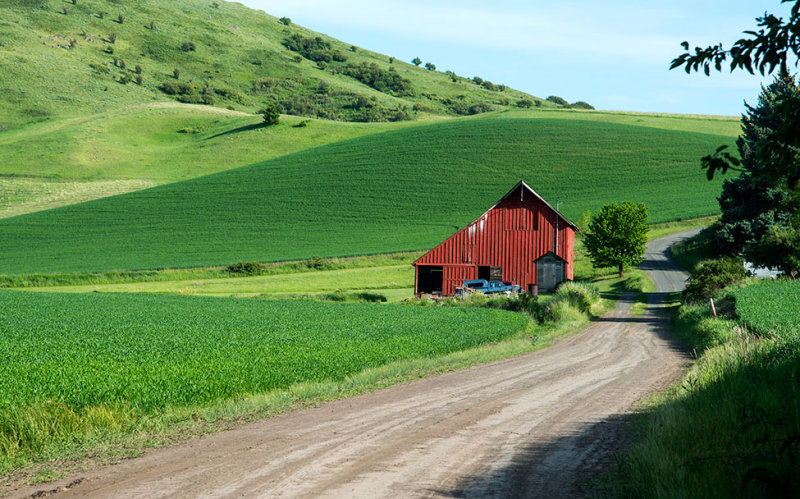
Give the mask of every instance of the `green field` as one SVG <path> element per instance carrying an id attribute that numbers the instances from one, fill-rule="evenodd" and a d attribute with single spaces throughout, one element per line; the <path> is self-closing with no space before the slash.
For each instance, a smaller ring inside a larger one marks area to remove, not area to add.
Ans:
<path id="1" fill-rule="evenodd" d="M 125 294 L 39 294 L 5 291 L 0 293 L 0 407 L 5 411 L 47 401 L 58 401 L 75 410 L 98 405 L 126 405 L 149 412 L 169 406 L 195 405 L 243 394 L 269 391 L 303 381 L 336 380 L 370 367 L 402 359 L 435 356 L 507 338 L 523 329 L 528 321 L 522 315 L 486 309 L 438 309 L 403 306 L 392 306 Z"/>
<path id="2" fill-rule="evenodd" d="M 586 210 L 596 211 L 604 203 L 626 199 L 648 203 L 651 222 L 690 218 L 716 213 L 720 179 L 710 183 L 701 175 L 696 159 L 720 143 L 731 142 L 728 137 L 591 121 L 547 119 L 494 119 L 457 121 L 396 130 L 331 144 L 247 167 L 105 199 L 0 221 L 1 274 L 204 266 L 254 260 L 267 261 L 413 250 L 430 248 L 485 211 L 522 178 L 575 221 Z"/>
<path id="3" fill-rule="evenodd" d="M 736 312 L 742 324 L 760 334 L 778 337 L 793 337 L 800 338 L 800 281 L 772 280 L 766 280 L 757 284 L 751 285 L 732 293 L 736 300 Z"/>

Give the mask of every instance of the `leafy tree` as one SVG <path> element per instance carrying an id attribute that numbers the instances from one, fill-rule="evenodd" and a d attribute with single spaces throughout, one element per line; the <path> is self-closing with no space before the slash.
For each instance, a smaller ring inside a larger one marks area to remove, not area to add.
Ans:
<path id="1" fill-rule="evenodd" d="M 281 17 L 279 20 L 280 23 L 286 26 L 290 26 L 292 22 L 290 18 L 286 17 Z"/>
<path id="2" fill-rule="evenodd" d="M 478 76 L 474 76 L 473 78 L 473 82 L 478 85 L 482 85 L 484 80 L 480 77 Z"/>
<path id="3" fill-rule="evenodd" d="M 521 108 L 531 108 L 533 105 L 533 101 L 524 97 L 516 102 L 516 105 Z"/>
<path id="4" fill-rule="evenodd" d="M 569 102 L 564 99 L 558 96 L 547 96 L 546 100 L 561 106 L 568 107 L 569 107 Z"/>
<path id="5" fill-rule="evenodd" d="M 430 62 L 426 62 L 425 64 L 425 68 L 432 71 L 436 69 L 436 65 Z"/>
<path id="6" fill-rule="evenodd" d="M 262 116 L 265 126 L 277 125 L 280 120 L 280 114 L 274 103 L 268 103 L 265 107 L 257 112 Z"/>
<path id="7" fill-rule="evenodd" d="M 778 67 L 781 73 L 788 73 L 788 60 L 794 57 L 796 66 L 800 59 L 800 0 L 781 0 L 781 3 L 793 3 L 789 20 L 784 23 L 783 19 L 765 12 L 764 16 L 756 18 L 758 31 L 749 30 L 744 32 L 748 37 L 739 39 L 728 48 L 724 48 L 721 43 L 703 48 L 695 47 L 693 54 L 689 50 L 689 43 L 685 41 L 680 44 L 686 51 L 671 62 L 670 70 L 683 66 L 687 74 L 701 69 L 706 75 L 710 74 L 712 63 L 716 71 L 720 71 L 724 63 L 730 60 L 730 70 L 743 69 L 752 74 L 757 70 L 763 75 L 772 73 Z"/>
<path id="8" fill-rule="evenodd" d="M 648 213 L 646 206 L 642 203 L 637 204 L 627 201 L 620 205 L 615 203 L 608 205 L 604 205 L 599 213 L 591 219 L 588 232 L 584 236 L 584 244 L 595 267 L 614 266 L 618 268 L 619 276 L 623 277 L 623 268 L 640 263 L 645 250 L 648 228 L 646 224 Z"/>
<path id="9" fill-rule="evenodd" d="M 571 104 L 570 107 L 578 109 L 594 110 L 596 108 L 590 104 L 584 101 L 578 101 L 576 102 Z"/>
<path id="10" fill-rule="evenodd" d="M 749 247 L 745 254 L 749 260 L 764 266 L 777 268 L 782 271 L 788 276 L 795 279 L 800 278 L 800 229 L 793 227 L 783 228 L 773 227 L 764 235 L 759 244 Z"/>
<path id="11" fill-rule="evenodd" d="M 793 91 L 780 93 L 771 104 L 767 116 L 770 121 L 771 129 L 751 142 L 753 163 L 743 164 L 747 160 L 744 154 L 741 161 L 726 151 L 723 145 L 713 154 L 702 158 L 702 164 L 711 180 L 717 170 L 724 174 L 730 169 L 747 173 L 754 182 L 762 182 L 762 189 L 771 188 L 787 189 L 792 198 L 790 211 L 795 214 L 788 228 L 772 227 L 758 244 L 748 246 L 748 254 L 754 263 L 780 266 L 791 275 L 800 251 L 799 243 L 800 221 L 797 208 L 800 204 L 800 94 L 792 81 Z M 687 73 L 701 70 L 709 76 L 712 65 L 718 72 L 729 59 L 731 71 L 744 69 L 753 75 L 757 71 L 763 75 L 779 70 L 779 80 L 787 81 L 789 64 L 793 58 L 795 67 L 800 61 L 800 0 L 781 0 L 781 3 L 793 3 L 788 21 L 768 13 L 756 19 L 758 30 L 744 31 L 747 37 L 739 39 L 727 50 L 721 43 L 704 49 L 698 47 L 690 54 L 688 41 L 681 44 L 686 52 L 672 60 L 671 69 L 683 66 Z"/>
<path id="12" fill-rule="evenodd" d="M 194 43 L 190 41 L 185 41 L 181 46 L 182 51 L 187 52 L 195 51 L 196 47 Z"/>
<path id="13" fill-rule="evenodd" d="M 416 57 L 411 61 L 414 65 L 419 66 L 422 62 L 422 61 L 419 57 Z"/>
<path id="14" fill-rule="evenodd" d="M 340 52 L 333 49 L 331 43 L 319 37 L 305 37 L 296 33 L 283 40 L 283 45 L 288 49 L 297 52 L 307 59 L 317 62 L 329 63 L 333 60 L 342 62 L 346 61 L 346 57 Z"/>

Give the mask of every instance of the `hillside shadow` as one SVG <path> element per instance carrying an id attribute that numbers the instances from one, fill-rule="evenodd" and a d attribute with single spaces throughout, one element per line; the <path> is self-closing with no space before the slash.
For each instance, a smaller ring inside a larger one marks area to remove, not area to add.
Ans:
<path id="1" fill-rule="evenodd" d="M 263 123 L 254 123 L 256 124 L 246 125 L 236 128 L 222 132 L 216 134 L 208 137 L 204 140 L 209 140 L 223 136 L 255 130 L 257 129 L 266 127 L 267 125 Z"/>
<path id="2" fill-rule="evenodd" d="M 631 432 L 627 430 L 633 418 L 634 414 L 616 414 L 596 422 L 581 423 L 571 434 L 548 441 L 530 444 L 517 453 L 506 466 L 493 470 L 487 470 L 464 477 L 450 487 L 426 490 L 427 494 L 453 498 L 478 498 L 491 497 L 514 498 L 554 498 L 601 497 L 607 495 L 597 477 L 610 473 L 614 467 L 616 454 L 629 446 L 632 440 Z"/>

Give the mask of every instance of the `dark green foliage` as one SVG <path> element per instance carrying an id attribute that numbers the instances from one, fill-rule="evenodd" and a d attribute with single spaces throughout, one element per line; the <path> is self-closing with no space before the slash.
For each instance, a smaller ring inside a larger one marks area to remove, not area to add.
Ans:
<path id="1" fill-rule="evenodd" d="M 540 100 L 536 99 L 535 102 L 535 106 L 537 107 L 541 107 L 542 103 Z"/>
<path id="2" fill-rule="evenodd" d="M 425 64 L 425 68 L 432 71 L 436 69 L 436 65 L 430 62 L 426 62 Z"/>
<path id="3" fill-rule="evenodd" d="M 120 24 L 123 24 L 124 20 L 124 16 L 121 14 L 119 14 L 116 21 L 117 22 Z"/>
<path id="4" fill-rule="evenodd" d="M 719 291 L 730 285 L 734 284 L 747 277 L 741 258 L 733 257 L 728 257 L 703 263 L 691 273 L 683 294 L 685 300 L 689 303 L 693 303 L 707 300 Z"/>
<path id="5" fill-rule="evenodd" d="M 484 79 L 480 85 L 484 88 L 491 91 L 499 91 L 501 90 L 500 86 L 496 85 L 492 82 Z"/>
<path id="6" fill-rule="evenodd" d="M 286 17 L 281 17 L 279 20 L 280 23 L 286 26 L 290 26 L 292 22 L 290 18 Z"/>
<path id="7" fill-rule="evenodd" d="M 762 180 L 756 180 L 747 175 L 742 175 L 734 179 L 728 179 L 723 183 L 722 192 L 718 199 L 722 215 L 715 225 L 717 229 L 714 234 L 717 251 L 722 255 L 740 254 L 748 248 L 758 245 L 769 229 L 774 226 L 787 227 L 791 219 L 790 200 L 785 190 L 771 186 Z"/>
<path id="8" fill-rule="evenodd" d="M 198 93 L 197 87 L 192 83 L 166 81 L 159 87 L 163 92 L 169 95 L 185 95 Z"/>
<path id="9" fill-rule="evenodd" d="M 277 125 L 280 121 L 280 114 L 274 103 L 268 103 L 265 107 L 261 109 L 258 113 L 262 116 L 264 124 L 268 126 Z"/>
<path id="10" fill-rule="evenodd" d="M 303 128 L 308 127 L 308 126 L 310 122 L 309 120 L 301 120 L 301 121 L 294 125 L 292 126 L 295 128 Z"/>
<path id="11" fill-rule="evenodd" d="M 180 70 L 176 68 L 172 70 L 174 71 L 173 72 L 172 75 L 175 80 L 176 78 L 176 80 L 180 78 Z"/>
<path id="12" fill-rule="evenodd" d="M 792 278 L 800 278 L 800 230 L 794 227 L 781 228 L 772 226 L 762 238 L 758 244 L 750 246 L 745 253 L 748 259 L 756 264 L 779 269 Z"/>
<path id="13" fill-rule="evenodd" d="M 393 70 L 384 70 L 374 63 L 364 63 L 358 64 L 348 64 L 344 66 L 336 68 L 334 72 L 345 74 L 379 91 L 393 95 L 404 96 L 413 94 L 413 89 L 410 80 L 402 77 Z"/>
<path id="14" fill-rule="evenodd" d="M 195 51 L 196 47 L 194 43 L 190 41 L 187 41 L 182 43 L 181 48 L 182 51 L 187 52 Z"/>
<path id="15" fill-rule="evenodd" d="M 393 64 L 395 60 L 395 58 L 390 56 L 388 60 L 389 64 Z"/>
<path id="16" fill-rule="evenodd" d="M 113 34 L 109 34 L 106 39 L 108 42 L 109 43 L 114 44 L 116 40 L 116 34 L 112 33 Z"/>
<path id="17" fill-rule="evenodd" d="M 90 63 L 89 66 L 98 73 L 104 74 L 108 74 L 110 71 L 108 67 L 106 65 L 98 63 Z"/>
<path id="18" fill-rule="evenodd" d="M 796 66 L 800 59 L 800 0 L 781 0 L 781 3 L 793 3 L 790 18 L 785 22 L 780 18 L 765 12 L 763 16 L 756 18 L 758 29 L 745 31 L 748 37 L 740 39 L 733 43 L 729 49 L 724 48 L 722 43 L 704 48 L 696 47 L 693 54 L 689 52 L 689 43 L 685 41 L 680 44 L 686 52 L 672 60 L 670 70 L 683 66 L 687 74 L 693 71 L 703 71 L 708 77 L 713 63 L 715 71 L 721 71 L 723 64 L 730 59 L 730 70 L 743 69 L 753 75 L 756 70 L 763 75 L 770 74 L 777 68 L 781 74 L 788 74 L 789 62 L 794 56 Z"/>
<path id="19" fill-rule="evenodd" d="M 603 206 L 598 214 L 593 216 L 589 225 L 589 230 L 584 236 L 584 244 L 594 266 L 599 267 L 613 266 L 618 268 L 619 276 L 623 277 L 623 267 L 636 265 L 641 262 L 647 240 L 648 228 L 647 224 L 648 212 L 645 204 L 626 201 L 620 205 L 616 203 Z"/>
<path id="20" fill-rule="evenodd" d="M 120 77 L 119 82 L 122 84 L 126 84 L 131 82 L 133 78 L 131 74 L 127 72 L 120 74 Z"/>
<path id="21" fill-rule="evenodd" d="M 350 51 L 354 53 L 357 52 L 357 47 L 353 45 L 352 46 L 351 44 Z"/>
<path id="22" fill-rule="evenodd" d="M 416 66 L 419 66 L 422 62 L 422 61 L 419 57 L 415 57 L 411 62 Z"/>
<path id="23" fill-rule="evenodd" d="M 524 108 L 531 108 L 533 105 L 533 101 L 529 99 L 521 99 L 516 102 L 517 107 Z"/>
<path id="24" fill-rule="evenodd" d="M 593 110 L 596 109 L 590 104 L 584 101 L 578 101 L 572 104 L 569 106 L 576 109 L 580 109 Z"/>
<path id="25" fill-rule="evenodd" d="M 264 264 L 257 262 L 239 262 L 239 263 L 228 265 L 225 269 L 228 273 L 252 276 L 260 275 L 264 272 L 265 268 Z"/>
<path id="26" fill-rule="evenodd" d="M 482 85 L 484 80 L 480 77 L 478 76 L 474 76 L 472 80 L 477 85 Z"/>
<path id="27" fill-rule="evenodd" d="M 234 101 L 240 104 L 244 104 L 245 100 L 243 95 L 235 90 L 230 88 L 222 87 L 224 88 L 215 88 L 214 91 L 216 94 L 228 100 Z"/>
<path id="28" fill-rule="evenodd" d="M 654 222 L 714 214 L 720 182 L 710 183 L 698 175 L 694 158 L 724 138 L 718 136 L 598 122 L 551 119 L 493 119 L 465 120 L 390 131 L 319 147 L 235 170 L 63 208 L 0 220 L 0 274 L 23 274 L 36 272 L 89 271 L 225 265 L 239 261 L 273 261 L 385 252 L 431 248 L 480 215 L 523 177 L 548 201 L 561 200 L 562 213 L 576 221 L 582 212 L 618 199 L 621 184 L 630 198 L 647 201 Z"/>
<path id="29" fill-rule="evenodd" d="M 569 107 L 569 102 L 564 99 L 558 96 L 548 96 L 546 100 L 553 103 L 563 107 Z"/>
<path id="30" fill-rule="evenodd" d="M 113 54 L 114 52 L 114 48 L 109 45 L 104 48 L 104 52 L 109 54 Z"/>
<path id="31" fill-rule="evenodd" d="M 318 36 L 316 37 L 305 37 L 296 33 L 283 40 L 283 45 L 288 49 L 297 52 L 307 59 L 317 62 L 329 63 L 332 61 L 337 61 L 341 62 L 346 61 L 346 57 L 340 52 L 332 48 L 331 43 Z"/>
<path id="32" fill-rule="evenodd" d="M 745 251 L 754 250 L 752 254 L 755 263 L 763 265 L 774 265 L 775 260 L 771 256 L 774 252 L 764 249 L 761 240 L 773 226 L 778 231 L 786 230 L 791 225 L 796 203 L 792 198 L 787 178 L 773 178 L 765 173 L 774 168 L 780 161 L 764 158 L 764 143 L 785 124 L 785 115 L 776 113 L 782 99 L 800 96 L 800 92 L 792 76 L 784 76 L 775 79 L 771 84 L 763 89 L 756 106 L 746 105 L 746 111 L 742 116 L 742 134 L 737 140 L 737 146 L 741 160 L 735 160 L 741 172 L 739 178 L 725 180 L 719 200 L 722 215 L 718 223 L 719 229 L 716 233 L 716 243 L 720 254 L 739 254 Z M 709 177 L 713 177 L 716 168 L 710 166 L 708 170 Z M 729 167 L 725 162 L 721 167 L 723 171 Z M 771 241 L 777 243 L 779 239 L 773 237 Z M 787 262 L 790 269 L 792 264 Z"/>
<path id="33" fill-rule="evenodd" d="M 134 72 L 139 75 L 142 73 L 142 67 L 140 65 L 136 65 L 134 69 Z"/>
<path id="34" fill-rule="evenodd" d="M 100 11 L 96 14 L 99 19 L 104 19 L 105 13 L 104 11 Z"/>

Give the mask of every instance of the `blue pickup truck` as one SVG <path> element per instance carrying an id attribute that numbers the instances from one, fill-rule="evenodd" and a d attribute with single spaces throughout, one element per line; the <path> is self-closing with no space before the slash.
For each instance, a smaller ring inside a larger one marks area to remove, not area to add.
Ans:
<path id="1" fill-rule="evenodd" d="M 461 294 L 471 291 L 479 291 L 485 294 L 515 294 L 520 292 L 520 287 L 516 285 L 504 283 L 499 281 L 490 281 L 483 279 L 463 281 L 461 290 Z"/>

